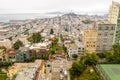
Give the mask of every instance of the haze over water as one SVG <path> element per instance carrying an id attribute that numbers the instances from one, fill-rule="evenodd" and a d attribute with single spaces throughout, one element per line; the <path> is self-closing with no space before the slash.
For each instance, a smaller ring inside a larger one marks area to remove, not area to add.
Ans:
<path id="1" fill-rule="evenodd" d="M 47 18 L 57 16 L 59 14 L 49 14 L 35 13 L 20 13 L 18 14 L 0 14 L 0 22 L 9 22 L 9 20 L 24 20 L 29 19 L 42 18 Z"/>

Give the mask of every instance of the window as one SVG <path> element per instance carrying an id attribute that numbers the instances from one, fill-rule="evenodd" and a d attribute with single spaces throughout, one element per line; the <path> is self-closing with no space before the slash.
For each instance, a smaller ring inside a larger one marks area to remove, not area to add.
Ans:
<path id="1" fill-rule="evenodd" d="M 114 27 L 112 25 L 111 30 L 114 30 Z"/>
<path id="2" fill-rule="evenodd" d="M 105 31 L 104 36 L 107 36 L 108 33 L 106 32 Z"/>
<path id="3" fill-rule="evenodd" d="M 99 30 L 102 30 L 101 26 L 100 28 L 99 26 Z"/>
<path id="4" fill-rule="evenodd" d="M 107 48 L 106 47 L 105 43 L 103 46 L 103 49 Z"/>
<path id="5" fill-rule="evenodd" d="M 110 27 L 106 26 L 105 30 L 108 30 L 109 28 Z"/>
<path id="6" fill-rule="evenodd" d="M 114 33 L 110 33 L 110 35 L 114 35 Z"/>
<path id="7" fill-rule="evenodd" d="M 97 34 L 100 36 L 101 34 L 102 33 Z"/>
<path id="8" fill-rule="evenodd" d="M 80 47 L 79 49 L 81 49 Z"/>
<path id="9" fill-rule="evenodd" d="M 97 47 L 99 48 L 101 46 L 98 45 Z"/>
<path id="10" fill-rule="evenodd" d="M 104 38 L 103 41 L 105 43 L 107 43 L 107 38 Z"/>

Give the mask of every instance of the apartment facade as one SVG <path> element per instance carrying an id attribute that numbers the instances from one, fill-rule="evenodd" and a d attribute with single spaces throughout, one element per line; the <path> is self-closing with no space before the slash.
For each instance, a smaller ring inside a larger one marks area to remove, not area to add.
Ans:
<path id="1" fill-rule="evenodd" d="M 103 23 L 99 23 L 97 26 L 97 31 L 98 35 L 97 40 L 96 52 L 99 53 L 100 53 L 104 51 L 110 51 L 111 47 L 112 48 L 114 36 L 115 26 L 115 24 Z"/>
<path id="2" fill-rule="evenodd" d="M 120 44 L 120 12 L 119 10 L 119 15 L 117 21 L 116 27 L 115 27 L 114 40 L 114 44 Z"/>
<path id="3" fill-rule="evenodd" d="M 115 29 L 114 35 L 114 39 L 113 44 L 120 44 L 120 3 L 116 2 L 113 1 L 111 6 L 110 7 L 108 21 L 112 24 L 116 24 Z"/>
<path id="4" fill-rule="evenodd" d="M 111 5 L 109 10 L 108 21 L 112 24 L 117 24 L 118 17 L 120 8 L 120 4 L 118 2 L 112 1 L 112 5 Z"/>
<path id="5" fill-rule="evenodd" d="M 97 35 L 97 31 L 95 30 L 87 30 L 83 31 L 82 37 L 82 41 L 85 47 L 85 48 L 88 52 L 89 53 L 97 52 L 96 51 L 96 47 Z"/>

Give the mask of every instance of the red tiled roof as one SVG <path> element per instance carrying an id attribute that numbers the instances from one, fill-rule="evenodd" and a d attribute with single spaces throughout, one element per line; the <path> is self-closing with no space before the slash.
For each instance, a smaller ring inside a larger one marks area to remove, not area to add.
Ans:
<path id="1" fill-rule="evenodd" d="M 16 50 L 10 49 L 8 50 L 7 50 L 6 54 L 8 54 L 10 56 L 15 56 Z"/>
<path id="2" fill-rule="evenodd" d="M 40 65 L 37 70 L 37 73 L 36 80 L 39 80 L 40 73 L 39 72 L 42 68 L 44 64 L 44 60 L 43 59 Z"/>

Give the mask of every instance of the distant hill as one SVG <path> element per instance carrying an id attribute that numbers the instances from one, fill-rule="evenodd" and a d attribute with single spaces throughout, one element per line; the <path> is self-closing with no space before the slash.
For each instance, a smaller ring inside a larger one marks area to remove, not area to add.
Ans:
<path id="1" fill-rule="evenodd" d="M 67 16 L 65 15 L 70 16 L 76 16 L 78 15 L 72 12 L 70 13 L 65 14 L 62 16 Z"/>
<path id="2" fill-rule="evenodd" d="M 48 14 L 64 14 L 64 12 L 47 12 L 49 13 L 45 13 Z"/>

